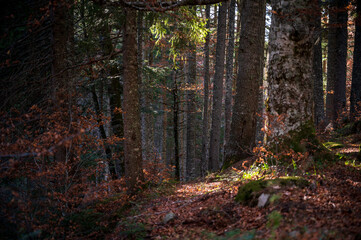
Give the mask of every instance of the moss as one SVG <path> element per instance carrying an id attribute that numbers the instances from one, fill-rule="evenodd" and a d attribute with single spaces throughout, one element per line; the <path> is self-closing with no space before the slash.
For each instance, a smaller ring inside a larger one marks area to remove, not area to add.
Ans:
<path id="1" fill-rule="evenodd" d="M 297 130 L 292 131 L 289 133 L 289 137 L 284 138 L 284 143 L 285 143 L 292 149 L 297 152 L 304 152 L 315 149 L 316 148 L 321 145 L 316 135 L 314 126 L 312 121 L 309 121 L 305 123 Z"/>
<path id="2" fill-rule="evenodd" d="M 253 199 L 253 194 L 259 192 L 265 188 L 267 187 L 267 181 L 261 180 L 255 180 L 257 181 L 252 181 L 248 183 L 243 186 L 239 187 L 238 192 L 235 198 L 235 201 L 241 203 L 246 204 Z"/>
<path id="3" fill-rule="evenodd" d="M 262 192 L 273 192 L 277 191 L 272 187 L 277 186 L 281 188 L 284 187 L 296 186 L 302 188 L 309 186 L 309 182 L 305 179 L 301 177 L 282 177 L 274 179 L 264 180 L 260 180 L 252 181 L 244 185 L 239 187 L 238 192 L 235 198 L 235 201 L 249 206 L 255 206 L 257 202 L 258 197 L 260 196 Z"/>
<path id="4" fill-rule="evenodd" d="M 335 158 L 332 152 L 323 145 L 317 137 L 315 130 L 314 125 L 312 121 L 307 121 L 309 122 L 304 123 L 301 127 L 296 130 L 289 132 L 288 136 L 285 136 L 277 148 L 283 151 L 288 151 L 286 150 L 291 149 L 296 152 L 300 153 L 304 153 L 308 152 L 312 156 L 315 161 L 327 161 L 334 160 Z M 271 149 L 272 152 L 277 153 L 277 151 L 273 150 L 275 147 Z M 287 160 L 285 156 L 282 160 Z"/>

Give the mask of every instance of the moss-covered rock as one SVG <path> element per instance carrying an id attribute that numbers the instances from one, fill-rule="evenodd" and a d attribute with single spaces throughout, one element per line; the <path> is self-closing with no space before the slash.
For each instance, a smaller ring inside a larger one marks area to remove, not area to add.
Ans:
<path id="1" fill-rule="evenodd" d="M 268 193 L 272 195 L 280 191 L 286 187 L 296 186 L 302 188 L 306 187 L 310 184 L 306 179 L 299 177 L 280 177 L 280 178 L 265 180 L 260 180 L 252 181 L 246 184 L 239 187 L 238 192 L 235 198 L 235 201 L 243 204 L 249 206 L 257 206 L 258 197 L 263 193 Z"/>

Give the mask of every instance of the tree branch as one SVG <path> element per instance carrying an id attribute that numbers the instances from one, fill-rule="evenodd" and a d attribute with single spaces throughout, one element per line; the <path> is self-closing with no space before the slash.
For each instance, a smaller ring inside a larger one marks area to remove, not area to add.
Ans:
<path id="1" fill-rule="evenodd" d="M 130 1 L 124 0 L 120 0 L 118 1 L 107 1 L 106 3 L 107 5 L 118 6 L 130 7 L 141 11 L 156 11 L 161 12 L 168 11 L 181 6 L 185 6 L 204 5 L 214 4 L 222 2 L 226 2 L 228 0 L 189 0 L 167 1 L 152 1 L 146 0 L 136 1 L 138 0 Z"/>

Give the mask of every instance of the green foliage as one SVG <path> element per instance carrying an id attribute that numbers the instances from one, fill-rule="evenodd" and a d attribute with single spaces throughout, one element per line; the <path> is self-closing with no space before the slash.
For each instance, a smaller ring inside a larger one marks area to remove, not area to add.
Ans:
<path id="1" fill-rule="evenodd" d="M 270 213 L 267 218 L 268 219 L 267 224 L 266 224 L 268 228 L 275 230 L 276 229 L 280 226 L 281 223 L 283 218 L 280 212 L 275 210 Z"/>
<path id="2" fill-rule="evenodd" d="M 273 194 L 270 198 L 269 200 L 271 204 L 274 203 L 278 202 L 281 197 L 279 194 Z"/>
<path id="3" fill-rule="evenodd" d="M 168 38 L 167 39 L 170 46 L 169 51 L 170 57 L 172 57 L 174 62 L 177 57 L 181 52 L 183 50 L 191 44 L 203 43 L 206 36 L 208 32 L 206 28 L 205 29 L 206 21 L 199 17 L 194 9 L 187 7 L 181 7 L 175 12 L 171 15 L 162 14 L 158 14 L 151 27 L 150 28 L 151 32 L 156 40 L 156 44 L 160 44 L 162 39 Z"/>
<path id="4" fill-rule="evenodd" d="M 341 143 L 335 142 L 326 142 L 322 144 L 324 145 L 322 146 L 324 146 L 329 149 L 342 148 L 345 146 Z"/>

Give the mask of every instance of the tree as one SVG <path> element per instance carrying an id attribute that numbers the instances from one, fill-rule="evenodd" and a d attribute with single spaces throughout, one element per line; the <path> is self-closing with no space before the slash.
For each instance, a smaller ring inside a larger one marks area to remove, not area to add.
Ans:
<path id="1" fill-rule="evenodd" d="M 359 108 L 361 100 L 361 64 L 360 66 L 361 58 L 361 0 L 357 0 L 356 3 L 356 8 L 357 16 L 355 20 L 356 30 L 355 34 L 354 53 L 353 59 L 352 82 L 351 89 L 350 106 L 350 113 L 351 119 L 355 119 L 355 114 L 360 110 Z"/>
<path id="2" fill-rule="evenodd" d="M 250 150 L 255 144 L 256 129 L 259 92 L 260 83 L 263 77 L 264 42 L 265 28 L 265 1 L 255 1 L 245 0 L 241 20 L 241 33 L 240 38 L 238 70 L 235 103 L 233 109 L 230 139 L 226 147 L 226 153 L 224 167 L 228 166 L 232 163 L 245 157 L 249 156 Z"/>
<path id="3" fill-rule="evenodd" d="M 225 85 L 226 89 L 225 102 L 225 117 L 224 138 L 224 145 L 226 145 L 229 139 L 231 124 L 232 100 L 233 73 L 234 45 L 235 16 L 235 0 L 231 0 L 229 3 L 228 12 L 228 43 L 227 47 L 226 66 L 226 78 Z"/>
<path id="4" fill-rule="evenodd" d="M 212 171 L 218 170 L 219 166 L 220 142 L 222 106 L 223 84 L 224 69 L 225 51 L 226 24 L 227 4 L 223 3 L 219 8 L 218 15 L 217 37 L 216 52 L 216 59 L 214 80 L 213 89 L 213 99 L 212 118 L 211 131 L 209 157 L 209 170 Z"/>
<path id="5" fill-rule="evenodd" d="M 329 15 L 329 24 L 328 47 L 327 77 L 327 87 L 326 110 L 326 118 L 327 122 L 336 121 L 339 114 L 346 105 L 346 69 L 347 47 L 347 22 L 348 16 L 347 9 L 348 1 L 336 0 L 331 3 Z"/>
<path id="6" fill-rule="evenodd" d="M 316 8 L 315 9 L 315 13 L 313 17 L 314 19 L 314 38 L 315 44 L 313 48 L 314 57 L 313 60 L 313 74 L 314 106 L 314 122 L 316 127 L 319 127 L 320 123 L 324 121 L 324 106 L 323 83 L 322 60 L 322 39 L 321 18 L 321 14 L 322 16 L 320 5 L 320 1 L 316 0 L 315 3 Z"/>
<path id="7" fill-rule="evenodd" d="M 205 43 L 203 51 L 204 51 L 204 86 L 203 84 L 204 92 L 203 112 L 202 135 L 202 153 L 201 158 L 202 167 L 201 169 L 203 174 L 208 168 L 208 156 L 207 152 L 208 148 L 209 117 L 208 109 L 209 105 L 209 84 L 210 80 L 209 57 L 210 59 L 209 53 L 210 35 L 208 32 L 205 39 Z M 206 7 L 206 17 L 207 21 L 206 28 L 210 30 L 210 7 L 208 4 Z"/>
<path id="8" fill-rule="evenodd" d="M 196 143 L 195 120 L 196 108 L 195 97 L 196 71 L 197 65 L 196 60 L 197 51 L 196 53 L 196 47 L 193 43 L 189 51 L 187 61 L 187 82 L 188 86 L 187 95 L 187 131 L 186 136 L 187 134 L 186 140 L 187 138 L 186 147 L 186 177 L 187 179 L 191 178 L 194 173 L 195 169 L 195 153 Z"/>
<path id="9" fill-rule="evenodd" d="M 269 140 L 275 142 L 279 142 L 288 134 L 300 132 L 306 124 L 313 124 L 312 115 L 313 98 L 312 87 L 312 56 L 313 58 L 312 18 L 311 14 L 313 6 L 311 0 L 289 0 L 285 1 L 277 0 L 272 0 L 273 21 L 270 33 L 271 39 L 270 46 L 271 52 L 270 52 L 268 73 L 269 97 L 267 104 L 267 108 L 269 117 L 268 122 L 268 128 L 273 132 Z"/>
<path id="10" fill-rule="evenodd" d="M 124 118 L 124 136 L 125 140 L 124 145 L 125 171 L 125 176 L 127 179 L 127 186 L 131 192 L 134 191 L 139 182 L 137 181 L 142 181 L 144 177 L 143 175 L 142 162 L 141 136 L 140 111 L 139 86 L 138 75 L 137 48 L 137 35 L 136 12 L 133 8 L 125 8 L 125 15 L 124 46 L 124 100 L 123 104 Z"/>

